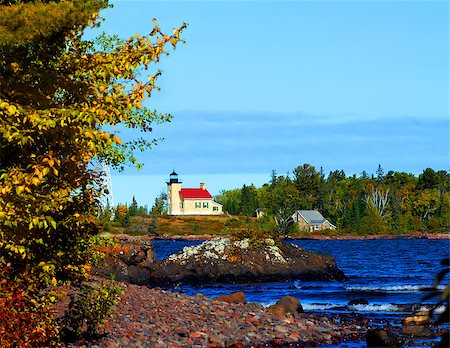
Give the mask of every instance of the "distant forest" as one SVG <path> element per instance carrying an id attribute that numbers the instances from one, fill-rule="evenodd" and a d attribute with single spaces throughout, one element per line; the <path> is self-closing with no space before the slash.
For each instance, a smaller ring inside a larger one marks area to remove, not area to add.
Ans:
<path id="1" fill-rule="evenodd" d="M 273 170 L 270 181 L 259 188 L 251 185 L 231 190 L 221 191 L 216 200 L 223 205 L 224 211 L 234 215 L 255 216 L 257 208 L 262 208 L 265 215 L 276 219 L 279 224 L 287 221 L 297 209 L 317 209 L 340 230 L 352 234 L 403 234 L 411 231 L 446 232 L 450 230 L 450 173 L 444 170 L 436 171 L 428 167 L 418 176 L 409 173 L 389 171 L 386 174 L 380 164 L 375 174 L 370 175 L 364 171 L 359 175 L 348 176 L 341 170 L 331 171 L 326 177 L 321 168 L 318 172 L 313 165 L 304 164 L 295 168 L 292 173 L 285 176 L 279 175 Z"/>

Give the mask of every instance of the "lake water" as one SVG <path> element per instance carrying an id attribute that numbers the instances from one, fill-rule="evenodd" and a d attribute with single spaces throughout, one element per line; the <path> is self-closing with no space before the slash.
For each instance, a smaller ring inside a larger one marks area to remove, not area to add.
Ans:
<path id="1" fill-rule="evenodd" d="M 222 284 L 212 283 L 199 286 L 179 285 L 172 289 L 191 295 L 199 293 L 212 297 L 243 290 L 249 302 L 259 302 L 265 305 L 272 304 L 285 295 L 290 295 L 299 299 L 305 311 L 311 311 L 329 314 L 359 313 L 371 319 L 373 323 L 382 326 L 387 322 L 397 326 L 404 316 L 416 309 L 429 307 L 433 300 L 423 301 L 424 292 L 420 288 L 431 286 L 440 266 L 441 261 L 450 255 L 450 240 L 413 239 L 343 240 L 294 240 L 288 242 L 315 252 L 330 254 L 335 258 L 338 266 L 349 279 L 342 282 L 289 281 L 265 283 Z M 162 259 L 186 246 L 197 245 L 200 241 L 189 241 L 155 240 L 154 245 L 157 258 Z M 367 305 L 348 305 L 349 300 L 363 297 L 369 301 Z"/>

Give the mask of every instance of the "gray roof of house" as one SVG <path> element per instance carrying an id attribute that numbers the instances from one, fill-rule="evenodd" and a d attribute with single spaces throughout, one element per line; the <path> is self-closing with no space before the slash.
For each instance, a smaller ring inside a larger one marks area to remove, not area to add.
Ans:
<path id="1" fill-rule="evenodd" d="M 316 223 L 324 223 L 326 219 L 323 216 L 319 211 L 315 210 L 298 210 L 298 213 L 305 219 L 307 223 L 315 224 Z"/>

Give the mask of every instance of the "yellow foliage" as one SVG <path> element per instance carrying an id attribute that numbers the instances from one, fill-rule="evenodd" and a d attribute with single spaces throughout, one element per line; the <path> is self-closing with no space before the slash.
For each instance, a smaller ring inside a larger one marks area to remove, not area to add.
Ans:
<path id="1" fill-rule="evenodd" d="M 164 34 L 157 25 L 148 36 L 137 35 L 127 40 L 117 40 L 103 36 L 97 40 L 95 46 L 82 40 L 82 29 L 97 24 L 98 10 L 107 6 L 107 1 L 74 0 L 61 2 L 25 2 L 8 6 L 0 5 L 0 140 L 0 230 L 2 235 L 0 247 L 0 262 L 14 262 L 14 268 L 9 271 L 19 273 L 27 269 L 33 274 L 43 274 L 39 280 L 45 285 L 66 279 L 71 280 L 86 277 L 86 240 L 98 231 L 95 219 L 102 190 L 102 173 L 95 169 L 100 159 L 118 168 L 129 162 L 135 162 L 132 147 L 150 146 L 153 141 L 137 139 L 135 143 L 123 143 L 116 133 L 118 126 L 134 128 L 151 133 L 152 123 L 168 121 L 171 115 L 161 115 L 144 107 L 144 101 L 156 87 L 155 80 L 161 75 L 159 71 L 152 75 L 149 82 L 139 74 L 167 53 L 166 45 L 175 46 L 180 40 L 179 34 L 187 27 L 184 23 L 172 36 Z M 5 244 L 10 246 L 5 252 Z"/>

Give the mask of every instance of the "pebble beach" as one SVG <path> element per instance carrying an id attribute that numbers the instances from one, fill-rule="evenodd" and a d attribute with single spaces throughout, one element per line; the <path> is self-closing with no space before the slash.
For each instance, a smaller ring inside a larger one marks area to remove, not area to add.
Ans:
<path id="1" fill-rule="evenodd" d="M 271 347 L 315 347 L 321 344 L 337 344 L 343 341 L 358 341 L 364 339 L 367 328 L 364 318 L 346 320 L 330 318 L 312 313 L 301 313 L 289 314 L 285 317 L 270 313 L 259 305 L 253 303 L 241 304 L 223 302 L 209 298 L 203 295 L 189 296 L 179 293 L 125 283 L 117 283 L 124 291 L 113 318 L 108 318 L 104 331 L 104 336 L 93 342 L 80 342 L 69 344 L 68 347 L 147 347 L 151 348 L 162 347 Z"/>

